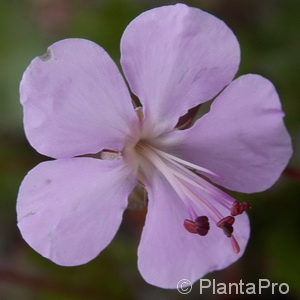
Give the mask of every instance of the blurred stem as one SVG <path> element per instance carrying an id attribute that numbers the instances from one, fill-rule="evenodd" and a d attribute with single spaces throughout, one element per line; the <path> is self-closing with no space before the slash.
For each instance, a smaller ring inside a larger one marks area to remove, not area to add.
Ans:
<path id="1" fill-rule="evenodd" d="M 92 290 L 86 287 L 80 287 L 71 285 L 64 282 L 58 282 L 60 281 L 50 279 L 33 276 L 28 274 L 20 273 L 18 271 L 0 267 L 0 282 L 8 282 L 19 286 L 23 286 L 35 290 L 43 290 L 60 293 L 71 296 L 83 296 L 81 297 L 91 296 L 91 297 L 96 295 L 95 291 Z"/>

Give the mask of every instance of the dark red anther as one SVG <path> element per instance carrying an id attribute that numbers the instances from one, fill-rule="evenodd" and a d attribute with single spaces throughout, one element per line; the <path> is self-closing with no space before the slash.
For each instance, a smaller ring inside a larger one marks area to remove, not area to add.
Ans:
<path id="1" fill-rule="evenodd" d="M 208 218 L 205 216 L 199 216 L 194 221 L 187 219 L 184 220 L 184 225 L 185 229 L 191 233 L 200 234 L 198 235 L 205 236 L 208 232 L 210 227 L 209 226 Z"/>
<path id="2" fill-rule="evenodd" d="M 250 204 L 247 202 L 241 202 L 235 201 L 232 206 L 231 209 L 231 215 L 234 216 L 241 214 L 245 211 L 249 209 L 250 208 L 251 208 Z"/>
<path id="3" fill-rule="evenodd" d="M 233 232 L 233 225 L 235 220 L 233 216 L 227 216 L 220 220 L 217 224 L 217 226 L 223 229 L 224 233 L 227 237 L 231 237 Z"/>
<path id="4" fill-rule="evenodd" d="M 191 233 L 197 233 L 196 224 L 195 222 L 191 220 L 185 219 L 184 221 L 184 225 L 185 229 Z"/>
<path id="5" fill-rule="evenodd" d="M 195 221 L 196 225 L 196 229 L 198 234 L 202 236 L 205 236 L 208 232 L 210 228 L 208 218 L 207 216 L 198 216 Z"/>
<path id="6" fill-rule="evenodd" d="M 220 227 L 224 225 L 225 224 L 233 225 L 235 220 L 236 219 L 232 216 L 227 216 L 223 218 L 217 223 L 218 228 L 219 227 Z"/>

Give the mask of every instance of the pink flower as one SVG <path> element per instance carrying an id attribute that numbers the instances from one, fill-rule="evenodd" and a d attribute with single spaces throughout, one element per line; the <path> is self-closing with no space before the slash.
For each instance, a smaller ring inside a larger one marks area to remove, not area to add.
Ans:
<path id="1" fill-rule="evenodd" d="M 165 288 L 175 288 L 179 279 L 186 278 L 193 282 L 208 272 L 224 268 L 238 259 L 244 252 L 249 236 L 248 216 L 244 212 L 250 205 L 238 202 L 210 182 L 215 183 L 231 190 L 249 193 L 262 191 L 268 188 L 277 180 L 288 161 L 292 152 L 290 138 L 284 126 L 280 101 L 273 85 L 266 79 L 258 75 L 248 74 L 232 80 L 237 71 L 240 59 L 239 45 L 232 31 L 219 19 L 198 9 L 178 4 L 153 9 L 141 14 L 128 25 L 121 39 L 121 64 L 130 89 L 141 101 L 143 108 L 134 110 L 128 89 L 116 66 L 105 51 L 93 42 L 82 39 L 65 39 L 50 46 L 46 55 L 35 58 L 25 72 L 20 85 L 21 100 L 24 110 L 24 127 L 29 142 L 40 153 L 56 159 L 41 163 L 28 173 L 21 185 L 17 201 L 18 224 L 23 237 L 36 251 L 60 265 L 69 266 L 83 264 L 94 258 L 110 243 L 120 224 L 129 194 L 138 182 L 144 185 L 148 193 L 148 212 L 138 251 L 138 268 L 147 282 Z M 210 111 L 196 122 L 192 128 L 180 131 L 175 128 L 179 118 L 191 107 L 215 97 L 224 87 L 211 106 Z M 105 149 L 113 150 L 119 157 L 113 161 L 81 156 L 98 152 Z"/>

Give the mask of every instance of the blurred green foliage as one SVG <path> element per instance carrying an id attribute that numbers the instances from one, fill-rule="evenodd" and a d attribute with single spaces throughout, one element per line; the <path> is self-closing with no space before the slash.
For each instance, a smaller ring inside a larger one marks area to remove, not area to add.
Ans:
<path id="1" fill-rule="evenodd" d="M 119 40 L 126 25 L 137 15 L 147 9 L 161 5 L 175 3 L 174 1 L 102 0 L 1 0 L 0 5 L 0 206 L 0 299 L 152 299 L 156 297 L 160 299 L 177 299 L 182 298 L 176 291 L 162 290 L 145 283 L 139 274 L 136 265 L 136 249 L 141 229 L 140 212 L 126 213 L 124 224 L 114 241 L 98 258 L 86 265 L 72 268 L 59 267 L 35 253 L 21 238 L 16 227 L 15 202 L 19 184 L 27 171 L 44 158 L 31 148 L 25 138 L 22 127 L 22 112 L 19 104 L 18 85 L 24 70 L 32 58 L 45 52 L 48 45 L 57 40 L 69 37 L 83 37 L 101 44 L 118 63 L 119 56 Z M 300 144 L 300 122 L 299 81 L 300 59 L 299 19 L 300 1 L 296 0 L 200 0 L 182 2 L 201 8 L 223 19 L 236 33 L 241 45 L 242 53 L 241 67 L 239 73 L 258 73 L 271 79 L 275 84 L 281 97 L 286 116 L 286 123 L 292 135 L 295 153 L 290 165 L 293 168 L 300 168 L 299 148 Z M 268 278 L 273 281 L 290 283 L 291 291 L 286 299 L 300 299 L 299 220 L 300 200 L 299 178 L 283 177 L 270 191 L 253 195 L 236 195 L 240 199 L 246 199 L 251 201 L 253 208 L 250 214 L 252 225 L 252 236 L 246 253 L 240 261 L 225 270 L 209 275 L 220 280 L 239 279 L 250 282 L 257 282 L 258 278 Z M 199 299 L 198 287 L 188 296 L 192 299 Z M 216 296 L 206 295 L 208 299 L 222 298 Z"/>

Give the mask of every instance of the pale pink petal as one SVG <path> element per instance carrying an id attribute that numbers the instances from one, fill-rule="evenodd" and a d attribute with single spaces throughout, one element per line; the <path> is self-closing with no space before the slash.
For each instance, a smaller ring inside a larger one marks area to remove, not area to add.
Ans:
<path id="1" fill-rule="evenodd" d="M 125 30 L 121 40 L 121 64 L 132 91 L 138 96 L 144 106 L 146 119 L 151 123 L 152 131 L 154 125 L 160 131 L 172 128 L 176 125 L 178 118 L 190 108 L 213 97 L 227 84 L 231 81 L 237 70 L 240 58 L 240 52 L 239 45 L 232 31 L 219 19 L 199 9 L 189 7 L 183 4 L 179 4 L 151 9 L 143 13 L 132 21 Z"/>
<path id="2" fill-rule="evenodd" d="M 217 227 L 214 223 L 210 222 L 210 230 L 206 236 L 200 236 L 196 234 L 189 233 L 183 226 L 184 219 L 190 218 L 186 208 L 175 192 L 164 179 L 157 175 L 152 178 L 152 182 L 146 186 L 149 196 L 148 211 L 144 228 L 138 251 L 138 267 L 144 279 L 149 283 L 164 288 L 176 288 L 177 282 L 182 279 L 187 279 L 193 282 L 206 274 L 215 270 L 223 269 L 241 257 L 245 249 L 249 236 L 249 222 L 246 214 L 241 215 L 236 218 L 234 233 L 241 249 L 239 254 L 234 253 L 229 238 L 225 236 L 221 229 Z M 206 210 L 197 209 L 199 214 L 208 215 Z M 218 207 L 223 212 L 222 207 Z"/>
<path id="3" fill-rule="evenodd" d="M 39 152 L 45 155 L 56 158 L 66 158 L 78 155 L 98 152 L 103 148 L 122 149 L 124 141 L 130 133 L 131 126 L 136 120 L 129 93 L 123 79 L 114 63 L 105 51 L 98 45 L 90 41 L 82 39 L 66 39 L 52 44 L 45 55 L 34 59 L 24 73 L 20 87 L 21 102 L 24 109 L 24 126 L 27 137 L 32 146 Z"/>
<path id="4" fill-rule="evenodd" d="M 68 266 L 83 264 L 97 256 L 110 242 L 118 229 L 122 219 L 123 212 L 127 205 L 127 198 L 135 183 L 134 179 L 121 161 L 106 161 L 89 158 L 72 158 L 45 162 L 41 163 L 29 172 L 23 181 L 20 188 L 17 203 L 18 226 L 23 237 L 30 246 L 42 255 L 58 264 Z"/>
<path id="5" fill-rule="evenodd" d="M 211 177 L 213 181 L 229 189 L 247 193 L 263 191 L 273 185 L 287 164 L 292 153 L 291 140 L 283 122 L 284 115 L 277 92 L 271 82 L 258 75 L 249 74 L 240 77 L 230 84 L 213 103 L 209 112 L 197 121 L 191 129 L 175 132 L 176 137 L 181 141 L 176 152 L 183 158 L 208 169 L 220 175 Z"/>

